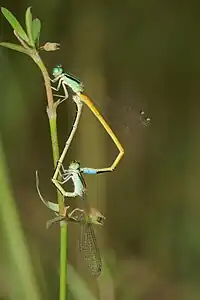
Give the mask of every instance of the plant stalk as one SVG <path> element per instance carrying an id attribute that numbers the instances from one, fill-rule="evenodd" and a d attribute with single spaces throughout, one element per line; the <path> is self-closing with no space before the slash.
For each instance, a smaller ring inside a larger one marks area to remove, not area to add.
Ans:
<path id="1" fill-rule="evenodd" d="M 47 96 L 48 105 L 47 110 L 47 115 L 48 115 L 50 131 L 52 147 L 53 156 L 54 168 L 56 168 L 57 162 L 59 159 L 59 149 L 57 129 L 57 114 L 56 110 L 58 104 L 53 102 L 53 96 L 49 76 L 47 70 L 40 57 L 36 51 L 32 57 L 33 59 L 40 69 L 42 73 L 44 79 Z M 67 273 L 67 222 L 61 222 L 60 231 L 60 293 L 59 300 L 66 300 Z M 63 215 L 64 209 L 64 204 L 62 196 L 57 189 L 57 197 L 60 211 L 60 215 Z"/>

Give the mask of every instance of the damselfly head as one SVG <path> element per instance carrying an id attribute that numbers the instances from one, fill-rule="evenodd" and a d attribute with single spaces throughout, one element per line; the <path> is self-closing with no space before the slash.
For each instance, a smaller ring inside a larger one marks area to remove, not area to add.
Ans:
<path id="1" fill-rule="evenodd" d="M 91 208 L 89 216 L 90 220 L 90 222 L 94 224 L 103 226 L 104 224 L 104 220 L 106 219 L 104 215 L 96 209 L 95 208 Z"/>
<path id="2" fill-rule="evenodd" d="M 96 218 L 96 224 L 103 225 L 104 225 L 104 221 L 105 217 L 99 216 L 97 217 Z"/>
<path id="3" fill-rule="evenodd" d="M 62 74 L 63 72 L 63 70 L 62 65 L 57 65 L 57 66 L 53 68 L 52 74 L 55 78 L 56 77 Z"/>
<path id="4" fill-rule="evenodd" d="M 71 162 L 69 166 L 69 170 L 76 170 L 80 169 L 80 162 L 75 160 Z"/>

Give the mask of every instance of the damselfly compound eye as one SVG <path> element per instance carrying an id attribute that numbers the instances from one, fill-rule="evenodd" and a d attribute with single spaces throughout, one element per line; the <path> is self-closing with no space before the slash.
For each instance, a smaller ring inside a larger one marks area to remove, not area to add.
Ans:
<path id="1" fill-rule="evenodd" d="M 97 223 L 102 224 L 104 223 L 104 219 L 101 217 L 97 217 L 97 221 L 96 219 Z"/>
<path id="2" fill-rule="evenodd" d="M 53 67 L 52 75 L 55 77 L 58 76 L 63 73 L 63 70 L 61 65 L 57 65 L 54 69 Z"/>

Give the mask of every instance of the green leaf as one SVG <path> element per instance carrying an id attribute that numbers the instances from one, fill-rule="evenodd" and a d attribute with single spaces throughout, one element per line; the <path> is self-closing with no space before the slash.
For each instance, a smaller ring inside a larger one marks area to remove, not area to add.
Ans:
<path id="1" fill-rule="evenodd" d="M 30 51 L 29 50 L 24 48 L 23 46 L 19 45 L 6 42 L 0 42 L 0 46 L 2 46 L 16 51 L 24 53 L 28 55 L 30 55 Z"/>
<path id="2" fill-rule="evenodd" d="M 33 47 L 34 47 L 34 41 L 32 31 L 32 18 L 31 7 L 28 7 L 26 11 L 25 20 L 26 24 L 26 28 L 29 40 L 29 44 Z"/>
<path id="3" fill-rule="evenodd" d="M 39 40 L 41 28 L 41 23 L 39 19 L 37 18 L 35 18 L 32 23 L 32 34 L 34 43 L 37 43 L 37 46 L 39 46 Z"/>
<path id="4" fill-rule="evenodd" d="M 25 42 L 29 43 L 29 40 L 27 35 L 23 28 L 12 13 L 7 9 L 3 7 L 1 7 L 1 9 L 2 13 L 7 20 L 10 24 L 12 27 L 17 33 Z"/>

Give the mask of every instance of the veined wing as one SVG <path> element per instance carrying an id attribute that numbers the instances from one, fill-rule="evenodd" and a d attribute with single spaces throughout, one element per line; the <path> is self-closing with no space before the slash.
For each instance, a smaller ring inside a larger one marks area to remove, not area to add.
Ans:
<path id="1" fill-rule="evenodd" d="M 85 221 L 81 223 L 80 237 L 79 240 L 79 248 L 83 255 L 85 260 L 87 261 L 88 267 L 92 275 L 97 277 L 100 275 L 102 268 L 102 263 L 100 253 L 97 244 L 96 236 L 94 230 L 93 226 L 91 222 L 90 222 Z"/>

